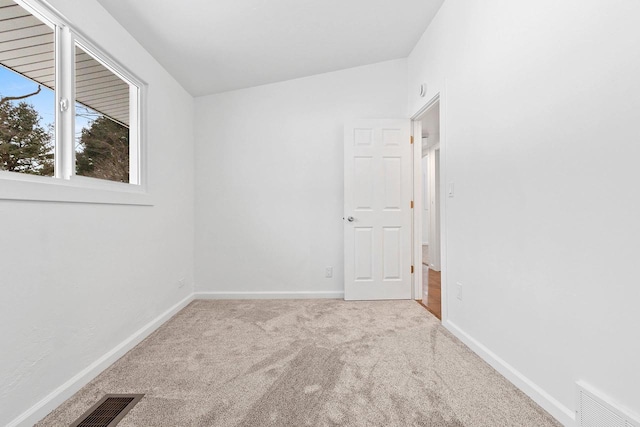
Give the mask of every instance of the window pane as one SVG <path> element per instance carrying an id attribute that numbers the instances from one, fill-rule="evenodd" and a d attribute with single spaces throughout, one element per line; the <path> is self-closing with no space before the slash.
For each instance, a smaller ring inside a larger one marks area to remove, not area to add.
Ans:
<path id="1" fill-rule="evenodd" d="M 48 176 L 53 176 L 54 168 L 55 76 L 54 45 L 55 41 L 54 30 L 11 0 L 0 0 L 0 170 Z"/>
<path id="2" fill-rule="evenodd" d="M 76 115 L 75 119 L 76 145 L 76 174 L 84 176 L 129 183 L 129 84 L 113 73 L 81 48 L 76 46 L 75 57 Z"/>

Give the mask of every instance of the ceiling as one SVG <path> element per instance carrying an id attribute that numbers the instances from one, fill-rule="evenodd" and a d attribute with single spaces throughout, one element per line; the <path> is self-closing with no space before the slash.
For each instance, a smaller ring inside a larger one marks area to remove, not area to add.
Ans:
<path id="1" fill-rule="evenodd" d="M 192 95 L 199 96 L 296 78 L 404 57 L 408 55 L 434 16 L 444 0 L 193 0 L 178 3 L 165 0 L 98 0 Z"/>

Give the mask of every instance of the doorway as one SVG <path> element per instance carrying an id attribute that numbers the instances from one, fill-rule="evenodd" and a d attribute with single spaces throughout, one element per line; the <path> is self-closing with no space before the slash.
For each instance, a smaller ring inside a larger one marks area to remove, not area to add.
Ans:
<path id="1" fill-rule="evenodd" d="M 414 251 L 417 255 L 416 264 L 420 266 L 417 272 L 414 297 L 433 314 L 442 321 L 442 287 L 441 272 L 442 268 L 441 257 L 442 252 L 441 245 L 441 151 L 440 100 L 437 96 L 419 113 L 413 119 L 413 129 L 414 139 L 421 142 L 415 145 L 414 152 L 414 196 L 419 210 L 414 211 Z"/>

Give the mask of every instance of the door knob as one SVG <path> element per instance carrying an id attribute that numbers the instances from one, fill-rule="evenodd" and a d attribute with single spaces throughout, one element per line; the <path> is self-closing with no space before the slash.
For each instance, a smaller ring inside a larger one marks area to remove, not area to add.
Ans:
<path id="1" fill-rule="evenodd" d="M 350 222 L 354 222 L 355 218 L 351 216 L 350 216 L 346 219 Z"/>

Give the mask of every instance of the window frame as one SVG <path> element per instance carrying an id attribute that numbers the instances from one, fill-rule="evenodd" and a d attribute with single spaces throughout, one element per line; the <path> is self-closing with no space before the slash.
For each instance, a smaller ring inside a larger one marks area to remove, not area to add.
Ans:
<path id="1" fill-rule="evenodd" d="M 55 60 L 55 124 L 54 177 L 32 175 L 16 172 L 0 171 L 0 200 L 17 200 L 114 204 L 153 205 L 147 190 L 146 115 L 145 107 L 147 84 L 126 68 L 49 6 L 38 0 L 12 0 L 54 30 Z M 75 49 L 76 45 L 83 50 L 115 75 L 130 86 L 129 106 L 129 182 L 126 183 L 75 175 Z M 63 112 L 60 103 L 67 99 L 68 106 Z"/>

